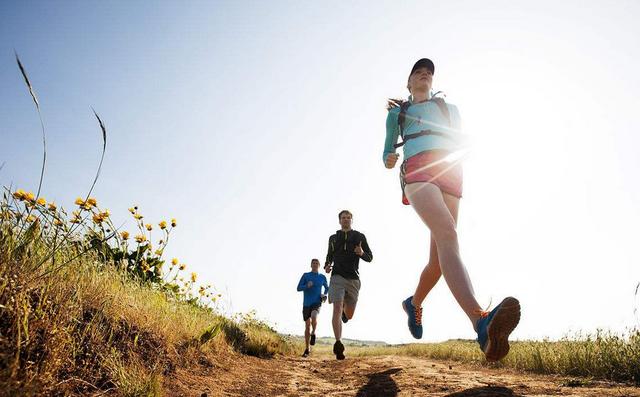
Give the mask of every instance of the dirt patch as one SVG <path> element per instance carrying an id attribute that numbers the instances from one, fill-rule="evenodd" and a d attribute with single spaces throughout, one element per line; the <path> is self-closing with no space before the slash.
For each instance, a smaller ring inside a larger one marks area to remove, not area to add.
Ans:
<path id="1" fill-rule="evenodd" d="M 427 396 L 450 397 L 514 397 L 573 396 L 596 397 L 640 397 L 640 389 L 615 383 L 580 381 L 564 377 L 533 375 L 510 370 L 477 368 L 456 363 L 409 357 L 393 356 L 359 357 L 338 361 L 327 356 L 304 358 L 280 357 L 272 359 L 260 359 L 233 354 L 196 373 L 180 370 L 173 376 L 164 378 L 168 396 L 222 396 L 309 396 L 392 397 Z"/>

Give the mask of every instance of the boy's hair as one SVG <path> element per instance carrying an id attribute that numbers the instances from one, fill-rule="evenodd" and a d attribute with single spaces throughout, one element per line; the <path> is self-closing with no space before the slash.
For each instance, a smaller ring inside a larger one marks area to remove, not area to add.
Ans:
<path id="1" fill-rule="evenodd" d="M 311 261 L 311 263 L 316 262 L 320 263 L 318 259 L 317 258 L 313 258 Z"/>
<path id="2" fill-rule="evenodd" d="M 347 214 L 351 215 L 352 219 L 353 218 L 353 214 L 350 211 L 346 210 L 342 210 L 338 215 L 339 219 L 341 218 L 342 214 Z"/>

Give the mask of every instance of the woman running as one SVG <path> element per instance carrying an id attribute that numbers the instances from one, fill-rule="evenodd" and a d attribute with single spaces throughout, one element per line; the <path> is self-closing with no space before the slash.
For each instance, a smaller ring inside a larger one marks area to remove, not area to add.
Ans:
<path id="1" fill-rule="evenodd" d="M 408 324 L 411 334 L 417 339 L 422 338 L 422 303 L 442 275 L 455 298 L 470 320 L 482 350 L 489 361 L 501 360 L 509 351 L 508 336 L 518 324 L 520 317 L 520 306 L 518 300 L 508 296 L 490 312 L 483 311 L 475 298 L 472 285 L 465 267 L 460 257 L 456 226 L 460 199 L 462 195 L 462 168 L 459 161 L 449 161 L 448 156 L 460 148 L 460 116 L 457 108 L 431 93 L 434 65 L 431 60 L 424 58 L 417 61 L 410 72 L 407 84 L 410 95 L 407 101 L 389 99 L 385 144 L 383 158 L 386 168 L 391 169 L 395 166 L 399 156 L 395 149 L 403 145 L 404 161 L 401 166 L 400 175 L 404 204 L 411 205 L 431 232 L 430 258 L 420 277 L 415 293 L 401 303 L 408 316 Z M 397 144 L 398 136 L 403 140 Z"/>

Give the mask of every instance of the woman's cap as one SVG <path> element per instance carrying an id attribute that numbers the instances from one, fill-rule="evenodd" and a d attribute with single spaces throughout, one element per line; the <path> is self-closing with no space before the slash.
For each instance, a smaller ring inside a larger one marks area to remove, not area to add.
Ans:
<path id="1" fill-rule="evenodd" d="M 410 76 L 414 73 L 416 69 L 420 68 L 425 67 L 430 70 L 433 75 L 434 73 L 434 68 L 435 70 L 434 64 L 431 60 L 426 58 L 422 58 L 417 61 L 414 65 L 411 71 Z"/>

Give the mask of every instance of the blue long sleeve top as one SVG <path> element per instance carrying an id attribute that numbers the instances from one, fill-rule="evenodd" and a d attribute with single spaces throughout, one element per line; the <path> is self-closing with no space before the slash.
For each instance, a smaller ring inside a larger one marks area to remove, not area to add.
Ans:
<path id="1" fill-rule="evenodd" d="M 446 117 L 441 111 L 436 103 L 429 101 L 414 104 L 410 95 L 409 100 L 412 104 L 408 107 L 403 125 L 404 136 L 428 129 L 445 133 L 455 138 L 462 138 L 461 131 L 461 118 L 456 105 L 445 103 L 450 113 L 451 127 Z M 459 148 L 459 142 L 439 135 L 427 135 L 408 140 L 403 147 L 404 160 L 424 151 L 438 149 L 454 151 Z M 398 116 L 400 112 L 400 107 L 396 107 L 389 110 L 386 122 L 386 137 L 382 159 L 384 163 L 388 154 L 397 152 L 393 145 L 398 142 L 399 135 Z"/>
<path id="2" fill-rule="evenodd" d="M 320 302 L 321 302 L 321 291 L 323 286 L 325 296 L 329 288 L 326 277 L 322 274 L 314 272 L 303 273 L 297 287 L 297 291 L 303 291 L 304 295 L 303 306 L 311 306 Z M 309 287 L 307 285 L 310 280 L 313 286 Z"/>

